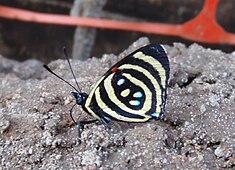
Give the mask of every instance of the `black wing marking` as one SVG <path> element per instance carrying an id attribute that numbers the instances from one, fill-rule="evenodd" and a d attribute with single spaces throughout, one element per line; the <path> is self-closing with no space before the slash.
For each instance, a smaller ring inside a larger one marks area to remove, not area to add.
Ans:
<path id="1" fill-rule="evenodd" d="M 156 45 L 150 44 L 135 51 L 120 61 L 107 71 L 101 79 L 96 84 L 89 95 L 86 101 L 85 107 L 89 113 L 99 120 L 102 117 L 108 117 L 112 119 L 129 122 L 144 122 L 152 118 L 159 117 L 164 113 L 166 98 L 166 92 L 169 76 L 169 71 L 170 71 L 168 58 L 164 49 L 161 45 Z"/>

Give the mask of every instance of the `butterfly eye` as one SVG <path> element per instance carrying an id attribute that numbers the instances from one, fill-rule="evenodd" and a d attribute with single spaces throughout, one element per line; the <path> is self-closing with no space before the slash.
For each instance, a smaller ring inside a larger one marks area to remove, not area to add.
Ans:
<path id="1" fill-rule="evenodd" d="M 76 92 L 72 92 L 71 94 L 75 97 L 76 101 L 76 102 L 78 105 L 82 105 L 84 102 L 84 96 L 83 96 L 80 94 Z"/>
<path id="2" fill-rule="evenodd" d="M 79 95 L 76 99 L 76 101 L 78 105 L 82 105 L 83 101 L 83 98 L 80 96 Z"/>

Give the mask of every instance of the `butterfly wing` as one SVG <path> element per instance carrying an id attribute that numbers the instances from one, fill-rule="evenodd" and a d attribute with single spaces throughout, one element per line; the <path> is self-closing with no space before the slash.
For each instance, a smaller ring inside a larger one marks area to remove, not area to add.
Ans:
<path id="1" fill-rule="evenodd" d="M 106 118 L 129 122 L 144 122 L 152 118 L 161 117 L 164 113 L 166 98 L 166 93 L 169 76 L 169 61 L 163 46 L 151 44 L 141 48 L 127 56 L 116 64 L 103 75 L 95 85 L 95 86 L 90 93 L 86 101 L 85 106 L 86 111 L 99 120 L 102 118 Z"/>

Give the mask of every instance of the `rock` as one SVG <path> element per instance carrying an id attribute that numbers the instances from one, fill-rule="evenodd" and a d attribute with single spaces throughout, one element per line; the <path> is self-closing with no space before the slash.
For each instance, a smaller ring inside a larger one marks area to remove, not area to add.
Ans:
<path id="1" fill-rule="evenodd" d="M 10 124 L 10 122 L 7 118 L 7 117 L 1 114 L 0 115 L 0 134 L 2 134 L 9 128 Z"/>
<path id="2" fill-rule="evenodd" d="M 7 74 L 12 73 L 19 77 L 20 78 L 25 80 L 28 79 L 42 79 L 46 77 L 46 71 L 41 69 L 43 64 L 43 63 L 35 59 L 29 59 L 23 62 L 20 62 L 9 59 L 7 59 L 0 55 L 0 72 L 3 73 Z"/>
<path id="3" fill-rule="evenodd" d="M 223 149 L 220 148 L 222 147 L 217 147 L 214 152 L 217 157 L 224 157 L 225 153 L 224 153 Z"/>

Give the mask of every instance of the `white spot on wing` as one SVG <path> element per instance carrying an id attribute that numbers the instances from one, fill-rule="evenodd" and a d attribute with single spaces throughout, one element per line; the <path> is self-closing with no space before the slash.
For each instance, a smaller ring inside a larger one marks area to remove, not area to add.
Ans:
<path id="1" fill-rule="evenodd" d="M 140 101 L 136 100 L 133 100 L 129 101 L 130 104 L 134 106 L 139 106 L 140 105 Z"/>
<path id="2" fill-rule="evenodd" d="M 120 86 L 123 84 L 124 84 L 125 80 L 125 79 L 122 78 L 118 80 L 117 85 Z"/>
<path id="3" fill-rule="evenodd" d="M 130 89 L 126 89 L 122 91 L 121 94 L 122 97 L 127 97 L 129 95 L 130 91 Z"/>
<path id="4" fill-rule="evenodd" d="M 142 93 L 138 91 L 139 92 L 134 93 L 133 96 L 133 97 L 138 98 L 140 98 L 144 95 Z"/>

